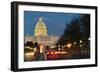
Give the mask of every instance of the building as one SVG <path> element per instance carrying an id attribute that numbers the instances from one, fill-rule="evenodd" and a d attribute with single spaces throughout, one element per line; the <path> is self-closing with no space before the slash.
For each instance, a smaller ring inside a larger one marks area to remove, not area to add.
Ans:
<path id="1" fill-rule="evenodd" d="M 34 44 L 36 42 L 44 44 L 46 46 L 54 46 L 59 38 L 59 36 L 49 35 L 48 34 L 47 28 L 44 22 L 42 17 L 40 16 L 35 26 L 34 31 L 34 35 L 33 36 L 27 35 L 25 35 L 25 43 L 28 41 L 32 41 Z"/>
<path id="2" fill-rule="evenodd" d="M 47 33 L 47 29 L 45 23 L 43 21 L 42 17 L 39 17 L 39 19 L 37 23 L 36 24 L 34 31 L 34 36 L 42 36 L 40 35 L 44 36 L 47 36 L 48 34 Z"/>

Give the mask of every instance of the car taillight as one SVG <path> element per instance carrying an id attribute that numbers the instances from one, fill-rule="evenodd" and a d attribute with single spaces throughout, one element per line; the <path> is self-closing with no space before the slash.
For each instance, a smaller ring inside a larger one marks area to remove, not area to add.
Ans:
<path id="1" fill-rule="evenodd" d="M 47 54 L 50 54 L 48 51 Z"/>
<path id="2" fill-rule="evenodd" d="M 54 54 L 54 52 L 51 52 L 51 54 Z"/>

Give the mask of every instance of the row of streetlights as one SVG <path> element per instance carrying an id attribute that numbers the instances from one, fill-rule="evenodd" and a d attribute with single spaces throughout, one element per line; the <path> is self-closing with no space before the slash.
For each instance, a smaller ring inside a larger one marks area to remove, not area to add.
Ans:
<path id="1" fill-rule="evenodd" d="M 62 46 L 62 48 L 66 47 L 71 48 L 72 47 L 72 43 L 67 43 L 69 44 L 64 45 L 60 46 L 62 45 L 54 46 L 53 47 L 53 48 L 58 47 L 58 49 L 61 49 Z M 84 42 L 81 40 L 80 39 L 79 43 L 82 44 Z M 75 45 L 78 43 L 76 42 L 73 43 Z M 90 38 L 87 39 L 90 40 Z M 79 46 L 81 47 L 83 45 Z"/>

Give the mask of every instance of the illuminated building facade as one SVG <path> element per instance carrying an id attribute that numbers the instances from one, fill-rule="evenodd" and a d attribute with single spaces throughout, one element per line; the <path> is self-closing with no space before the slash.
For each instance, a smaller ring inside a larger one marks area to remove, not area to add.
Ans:
<path id="1" fill-rule="evenodd" d="M 27 35 L 25 35 L 25 43 L 28 41 L 32 41 L 34 44 L 36 42 L 41 43 L 45 45 L 51 46 L 55 45 L 55 44 L 59 38 L 59 36 L 49 35 L 48 35 L 46 26 L 44 22 L 42 17 L 40 16 L 37 23 L 36 24 L 35 28 L 34 29 L 34 35 L 33 36 Z"/>

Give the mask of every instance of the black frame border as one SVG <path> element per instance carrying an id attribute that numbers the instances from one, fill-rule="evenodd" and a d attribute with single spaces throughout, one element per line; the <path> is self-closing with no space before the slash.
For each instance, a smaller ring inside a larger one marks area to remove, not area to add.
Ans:
<path id="1" fill-rule="evenodd" d="M 30 2 L 26 2 L 14 1 L 15 2 L 11 2 L 11 71 L 17 72 L 18 71 L 26 71 L 39 70 L 43 70 L 58 69 L 73 68 L 89 67 L 93 67 L 97 66 L 98 62 L 97 61 L 97 45 L 98 47 L 97 38 L 97 32 L 98 34 L 97 27 L 97 11 L 98 13 L 97 9 L 98 10 L 97 6 L 90 6 L 76 5 L 72 5 L 58 4 L 43 3 Z M 33 68 L 25 68 L 19 69 L 18 66 L 18 48 L 17 50 L 18 46 L 18 5 L 30 5 L 43 6 L 58 7 L 64 7 L 75 8 L 90 9 L 95 9 L 95 64 L 91 64 L 81 65 L 67 66 L 59 66 L 47 67 Z"/>

